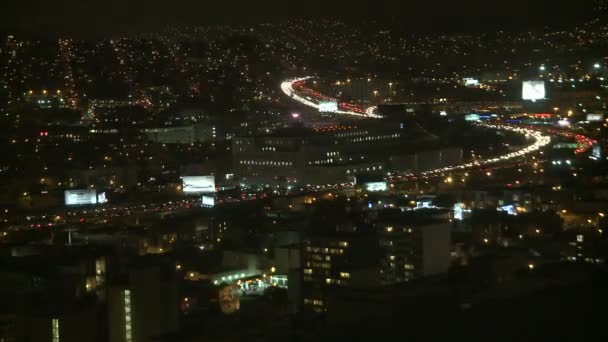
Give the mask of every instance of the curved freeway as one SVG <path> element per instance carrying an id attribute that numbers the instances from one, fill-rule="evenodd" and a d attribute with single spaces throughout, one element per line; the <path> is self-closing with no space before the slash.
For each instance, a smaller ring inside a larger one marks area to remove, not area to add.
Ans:
<path id="1" fill-rule="evenodd" d="M 543 134 L 542 132 L 527 128 L 504 125 L 496 123 L 497 124 L 480 124 L 480 126 L 499 130 L 507 130 L 521 134 L 534 141 L 533 143 L 520 150 L 492 158 L 483 160 L 446 167 L 420 173 L 424 176 L 430 176 L 439 173 L 455 171 L 459 171 L 475 167 L 481 167 L 506 161 L 526 155 L 537 151 L 550 143 L 552 137 Z"/>
<path id="2" fill-rule="evenodd" d="M 518 151 L 480 161 L 461 164 L 423 172 L 419 175 L 426 176 L 431 176 L 439 173 L 463 170 L 475 167 L 480 167 L 517 158 L 537 151 L 549 144 L 551 140 L 550 136 L 545 135 L 540 131 L 524 127 L 518 127 L 496 123 L 494 124 L 479 124 L 485 127 L 500 130 L 509 130 L 523 135 L 535 141 L 533 143 Z M 296 101 L 307 106 L 317 109 L 319 108 L 318 100 L 329 100 L 336 101 L 338 100 L 317 92 L 309 88 L 304 87 L 303 82 L 314 77 L 310 76 L 292 79 L 281 83 L 281 87 L 282 91 Z M 381 118 L 381 116 L 375 113 L 376 107 L 370 107 L 365 109 L 345 103 L 339 103 L 339 106 L 345 110 L 332 111 L 332 113 L 365 117 L 372 118 Z M 298 93 L 304 93 L 319 99 L 315 101 L 310 97 L 303 97 Z"/>
<path id="3" fill-rule="evenodd" d="M 318 93 L 309 88 L 304 87 L 303 84 L 306 80 L 313 78 L 311 75 L 306 77 L 296 78 L 282 82 L 281 87 L 283 92 L 294 100 L 300 103 L 318 110 L 319 106 L 318 102 L 321 100 L 332 101 L 339 101 L 337 99 Z M 380 115 L 375 114 L 376 107 L 374 106 L 366 108 L 362 108 L 343 102 L 338 103 L 338 110 L 328 112 L 337 114 L 348 115 L 371 118 L 381 118 Z M 311 96 L 315 96 L 318 100 L 316 101 L 309 97 L 307 98 L 298 94 L 301 92 L 305 92 Z"/>

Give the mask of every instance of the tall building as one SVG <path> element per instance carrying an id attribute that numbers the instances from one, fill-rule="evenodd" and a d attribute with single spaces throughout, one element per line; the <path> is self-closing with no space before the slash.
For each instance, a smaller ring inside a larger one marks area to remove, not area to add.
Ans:
<path id="1" fill-rule="evenodd" d="M 408 215 L 397 219 L 379 220 L 376 225 L 381 253 L 379 261 L 381 284 L 389 284 L 405 282 L 420 278 L 439 274 L 447 272 L 450 265 L 450 252 L 451 248 L 450 227 L 448 221 L 431 219 L 421 220 L 413 215 Z"/>
<path id="2" fill-rule="evenodd" d="M 178 304 L 177 285 L 172 269 L 148 265 L 134 266 L 122 280 L 109 286 L 108 293 L 109 342 L 144 342 L 153 341 L 157 337 L 176 332 L 178 328 Z"/>
<path id="3" fill-rule="evenodd" d="M 302 283 L 302 294 L 304 306 L 318 312 L 327 310 L 327 300 L 329 294 L 342 288 L 368 288 L 378 284 L 377 249 L 377 243 L 373 236 L 362 236 L 352 233 L 337 233 L 333 234 L 312 236 L 303 242 Z"/>

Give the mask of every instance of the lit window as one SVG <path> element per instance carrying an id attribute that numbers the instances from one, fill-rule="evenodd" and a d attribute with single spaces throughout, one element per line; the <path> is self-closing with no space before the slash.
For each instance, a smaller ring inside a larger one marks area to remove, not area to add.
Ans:
<path id="1" fill-rule="evenodd" d="M 346 272 L 340 272 L 340 277 L 342 278 L 346 278 L 346 279 L 350 278 L 350 273 Z"/>
<path id="2" fill-rule="evenodd" d="M 130 290 L 125 290 L 124 293 L 124 299 L 125 321 L 125 341 L 127 342 L 131 342 L 132 340 L 132 336 L 131 315 L 131 299 Z"/>
<path id="3" fill-rule="evenodd" d="M 53 319 L 52 320 L 52 342 L 59 342 L 60 340 L 59 324 L 59 320 L 55 318 Z"/>
<path id="4" fill-rule="evenodd" d="M 339 246 L 342 247 L 348 247 L 348 242 L 344 241 L 340 241 L 342 242 L 339 242 Z"/>
<path id="5" fill-rule="evenodd" d="M 313 272 L 313 270 L 311 269 L 304 269 L 303 272 L 304 274 L 311 275 Z"/>

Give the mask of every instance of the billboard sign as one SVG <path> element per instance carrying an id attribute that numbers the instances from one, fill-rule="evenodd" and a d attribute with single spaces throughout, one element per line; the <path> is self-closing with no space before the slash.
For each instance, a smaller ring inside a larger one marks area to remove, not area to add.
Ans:
<path id="1" fill-rule="evenodd" d="M 478 121 L 480 120 L 480 116 L 477 114 L 468 114 L 466 115 L 465 116 L 465 121 Z"/>
<path id="2" fill-rule="evenodd" d="M 545 81 L 523 81 L 522 86 L 522 100 L 528 100 L 533 101 L 545 99 L 546 94 L 545 85 Z"/>
<path id="3" fill-rule="evenodd" d="M 216 191 L 215 186 L 215 176 L 211 175 L 206 176 L 186 176 L 182 177 L 183 185 L 183 193 L 212 193 Z"/>
<path id="4" fill-rule="evenodd" d="M 97 203 L 100 204 L 107 203 L 108 201 L 105 192 L 100 192 L 102 193 L 97 194 Z"/>
<path id="5" fill-rule="evenodd" d="M 365 183 L 365 189 L 368 191 L 374 192 L 377 191 L 386 191 L 388 187 L 386 182 L 367 182 L 369 183 Z"/>
<path id="6" fill-rule="evenodd" d="M 472 87 L 477 86 L 479 85 L 479 81 L 478 79 L 470 78 L 464 78 L 464 80 L 465 86 Z"/>
<path id="7" fill-rule="evenodd" d="M 497 208 L 498 212 L 499 211 L 505 212 L 510 215 L 516 215 L 515 205 L 504 205 Z"/>
<path id="8" fill-rule="evenodd" d="M 453 208 L 453 216 L 455 220 L 463 220 L 464 215 L 463 214 L 463 203 L 456 203 Z"/>
<path id="9" fill-rule="evenodd" d="M 202 205 L 204 207 L 205 207 L 209 208 L 214 207 L 215 201 L 215 200 L 214 196 L 211 196 L 203 195 L 201 199 Z"/>
<path id="10" fill-rule="evenodd" d="M 338 105 L 337 101 L 320 101 L 318 107 L 319 108 L 319 112 L 334 112 L 338 111 Z"/>
<path id="11" fill-rule="evenodd" d="M 604 114 L 587 114 L 586 117 L 586 121 L 593 122 L 600 122 L 604 121 Z"/>
<path id="12" fill-rule="evenodd" d="M 97 204 L 97 199 L 96 190 L 84 189 L 78 190 L 65 190 L 64 195 L 65 205 L 69 206 L 76 205 L 93 205 Z"/>

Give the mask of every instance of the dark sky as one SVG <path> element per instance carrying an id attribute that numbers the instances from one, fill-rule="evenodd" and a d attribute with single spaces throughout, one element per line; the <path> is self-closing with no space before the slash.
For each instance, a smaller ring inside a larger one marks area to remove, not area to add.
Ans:
<path id="1" fill-rule="evenodd" d="M 552 0 L 454 0 L 448 1 L 376 0 L 363 2 L 359 0 L 297 0 L 293 1 L 237 0 L 97 0 L 0 0 L 0 29 L 15 30 L 47 34 L 66 33 L 77 35 L 103 35 L 131 31 L 138 31 L 159 29 L 168 24 L 204 24 L 272 21 L 295 17 L 335 17 L 350 20 L 369 19 L 392 20 L 412 29 L 450 31 L 469 30 L 492 31 L 499 27 L 536 27 L 548 24 L 558 24 L 578 22 L 592 15 L 592 0 L 568 1 Z"/>

